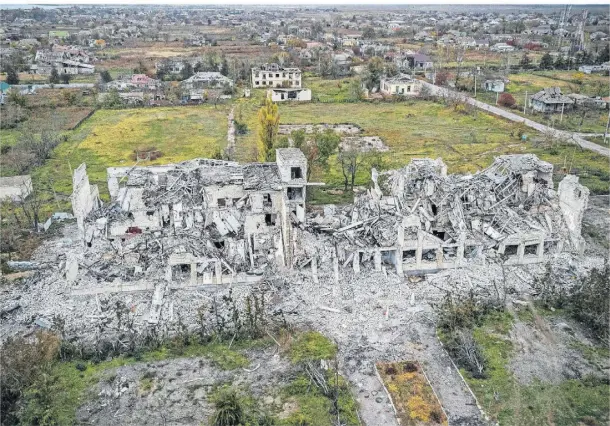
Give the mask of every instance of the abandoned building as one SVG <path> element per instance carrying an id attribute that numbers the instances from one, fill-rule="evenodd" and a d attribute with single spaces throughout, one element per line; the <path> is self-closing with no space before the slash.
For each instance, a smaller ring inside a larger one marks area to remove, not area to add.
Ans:
<path id="1" fill-rule="evenodd" d="M 541 262 L 550 255 L 563 251 L 583 252 L 584 244 L 581 235 L 581 221 L 588 199 L 588 189 L 578 183 L 578 177 L 569 175 L 560 182 L 557 192 L 552 188 L 553 165 L 528 154 L 499 156 L 490 167 L 474 175 L 447 175 L 447 168 L 441 159 L 415 159 L 404 168 L 381 173 L 372 170 L 373 188 L 355 198 L 353 205 L 342 214 L 333 214 L 315 217 L 311 222 L 317 230 L 332 236 L 332 246 L 338 247 L 337 260 L 359 272 L 367 262 L 378 271 L 384 263 L 395 269 L 398 274 L 416 274 L 465 266 L 476 259 L 495 259 L 508 264 L 525 264 Z"/>
<path id="2" fill-rule="evenodd" d="M 419 95 L 422 85 L 420 81 L 405 74 L 399 76 L 387 78 L 382 78 L 380 84 L 380 92 L 386 95 L 413 96 Z"/>
<path id="3" fill-rule="evenodd" d="M 110 244 L 116 253 L 124 282 L 145 282 L 145 286 L 156 280 L 177 288 L 207 284 L 257 282 L 264 273 L 284 268 L 309 268 L 316 283 L 318 267 L 334 270 L 335 280 L 339 280 L 341 267 L 359 271 L 387 269 L 400 275 L 432 273 L 442 269 L 466 267 L 472 262 L 500 262 L 508 264 L 526 264 L 542 262 L 559 252 L 584 252 L 581 224 L 589 193 L 576 176 L 567 175 L 553 190 L 553 166 L 531 154 L 499 156 L 490 167 L 473 175 L 449 175 L 442 160 L 414 159 L 402 169 L 379 172 L 372 168 L 370 189 L 357 195 L 353 203 L 345 206 L 324 205 L 324 212 L 306 212 L 306 197 L 307 181 L 307 160 L 298 148 L 283 148 L 276 151 L 276 162 L 240 164 L 228 161 L 196 159 L 176 164 L 109 168 L 107 177 L 111 203 L 100 207 L 97 188 L 90 186 L 84 164 L 74 172 L 73 206 L 86 250 L 94 250 L 100 244 Z"/>
<path id="4" fill-rule="evenodd" d="M 296 88 L 275 88 L 267 90 L 267 95 L 273 102 L 296 101 L 311 101 L 311 96 L 312 94 L 310 89 Z"/>
<path id="5" fill-rule="evenodd" d="M 256 88 L 267 87 L 301 88 L 301 70 L 298 68 L 285 68 L 275 63 L 270 64 L 265 64 L 260 67 L 252 68 L 252 87 Z"/>
<path id="6" fill-rule="evenodd" d="M 544 113 L 553 113 L 571 110 L 574 105 L 574 100 L 562 94 L 560 87 L 549 87 L 551 88 L 546 88 L 534 94 L 529 100 L 529 105 L 533 110 Z"/>
<path id="7" fill-rule="evenodd" d="M 206 159 L 196 159 L 176 164 L 142 167 L 110 167 L 107 177 L 111 203 L 103 208 L 96 208 L 97 191 L 90 188 L 84 164 L 74 174 L 73 206 L 86 246 L 90 247 L 99 239 L 106 240 L 128 259 L 136 276 L 151 266 L 149 256 L 163 258 L 162 269 L 168 281 L 177 280 L 184 274 L 190 278 L 186 281 L 192 285 L 217 283 L 257 281 L 269 263 L 282 267 L 291 265 L 293 240 L 292 225 L 305 222 L 305 209 L 307 162 L 299 148 L 277 149 L 276 163 L 254 163 L 241 165 L 235 162 Z M 133 250 L 144 242 L 150 248 L 146 251 Z"/>

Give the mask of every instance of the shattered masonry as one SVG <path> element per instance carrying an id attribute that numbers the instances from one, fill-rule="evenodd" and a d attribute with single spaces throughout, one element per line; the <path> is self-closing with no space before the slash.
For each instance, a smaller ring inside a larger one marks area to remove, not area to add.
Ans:
<path id="1" fill-rule="evenodd" d="M 473 175 L 447 175 L 447 168 L 441 159 L 414 159 L 404 168 L 380 173 L 373 169 L 371 188 L 356 197 L 352 205 L 339 207 L 331 205 L 324 206 L 324 213 L 305 213 L 306 187 L 307 161 L 299 149 L 277 149 L 276 163 L 239 164 L 234 162 L 200 159 L 162 166 L 108 168 L 108 185 L 112 202 L 97 209 L 97 192 L 89 188 L 84 165 L 75 171 L 74 212 L 83 228 L 85 244 L 94 257 L 97 248 L 109 243 L 119 256 L 107 256 L 82 272 L 107 281 L 115 280 L 151 282 L 163 280 L 173 288 L 225 283 L 246 283 L 258 281 L 264 272 L 285 268 L 310 268 L 314 281 L 318 281 L 317 270 L 323 265 L 334 271 L 334 279 L 338 282 L 342 268 L 352 268 L 355 273 L 368 270 L 394 270 L 398 275 L 431 273 L 439 270 L 466 266 L 475 259 L 518 264 L 538 263 L 561 251 L 583 253 L 581 224 L 589 193 L 576 176 L 566 175 L 555 192 L 552 180 L 553 166 L 531 154 L 499 156 L 490 167 Z M 154 286 L 156 298 L 163 298 L 163 287 Z M 145 283 L 141 289 L 153 289 Z"/>

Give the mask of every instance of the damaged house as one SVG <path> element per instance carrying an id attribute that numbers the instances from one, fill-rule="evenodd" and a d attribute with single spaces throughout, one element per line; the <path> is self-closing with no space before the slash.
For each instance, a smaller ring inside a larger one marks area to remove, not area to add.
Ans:
<path id="1" fill-rule="evenodd" d="M 196 159 L 176 164 L 157 166 L 112 167 L 107 170 L 108 187 L 112 203 L 97 209 L 94 200 L 98 194 L 90 189 L 83 165 L 76 171 L 73 199 L 74 211 L 88 251 L 104 243 L 110 244 L 130 270 L 127 276 L 131 282 L 142 276 L 165 277 L 166 281 L 189 285 L 212 284 L 258 281 L 268 265 L 287 266 L 292 263 L 293 239 L 292 224 L 305 222 L 305 208 L 307 161 L 299 148 L 277 149 L 276 163 L 239 164 L 235 162 L 206 159 Z"/>

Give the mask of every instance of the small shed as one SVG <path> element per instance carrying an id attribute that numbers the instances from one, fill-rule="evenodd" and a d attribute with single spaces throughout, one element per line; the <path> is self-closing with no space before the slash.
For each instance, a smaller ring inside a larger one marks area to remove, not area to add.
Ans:
<path id="1" fill-rule="evenodd" d="M 482 86 L 483 90 L 499 93 L 503 93 L 505 90 L 505 82 L 501 79 L 487 79 L 489 80 L 485 80 Z"/>

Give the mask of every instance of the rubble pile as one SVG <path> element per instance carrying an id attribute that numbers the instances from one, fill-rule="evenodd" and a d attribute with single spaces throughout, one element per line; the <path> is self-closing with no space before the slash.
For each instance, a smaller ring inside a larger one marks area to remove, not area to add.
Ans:
<path id="1" fill-rule="evenodd" d="M 382 264 L 393 265 L 399 273 L 430 271 L 463 266 L 477 257 L 500 258 L 510 264 L 540 263 L 553 254 L 568 251 L 581 253 L 584 247 L 580 233 L 580 221 L 587 205 L 588 189 L 579 184 L 576 177 L 568 176 L 560 183 L 558 191 L 553 190 L 552 165 L 532 155 L 511 155 L 498 157 L 490 167 L 474 175 L 449 175 L 442 160 L 418 159 L 401 169 L 380 173 L 372 169 L 372 188 L 357 196 L 353 204 L 335 213 L 330 209 L 313 217 L 308 223 L 310 232 L 327 234 L 338 248 L 339 262 L 353 263 L 356 270 L 368 262 L 378 270 Z"/>

